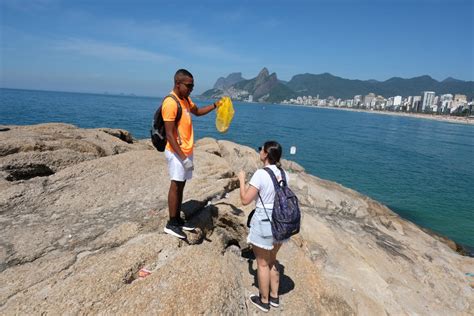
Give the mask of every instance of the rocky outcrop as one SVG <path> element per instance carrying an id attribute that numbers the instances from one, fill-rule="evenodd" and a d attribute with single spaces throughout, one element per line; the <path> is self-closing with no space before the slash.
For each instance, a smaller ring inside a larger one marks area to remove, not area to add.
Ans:
<path id="1" fill-rule="evenodd" d="M 245 220 L 252 206 L 241 206 L 235 173 L 242 169 L 250 176 L 260 164 L 257 153 L 253 149 L 230 142 L 204 138 L 196 143 L 194 178 L 186 185 L 182 212 L 199 229 L 188 233 L 188 240 L 182 241 L 162 233 L 167 217 L 167 194 L 169 184 L 165 156 L 153 149 L 147 141 L 125 140 L 122 131 L 106 132 L 99 129 L 80 129 L 66 124 L 44 124 L 33 126 L 6 126 L 0 133 L 0 213 L 2 236 L 0 243 L 0 310 L 1 314 L 165 314 L 254 314 L 256 309 L 248 304 L 248 294 L 256 292 L 256 262 L 248 259 Z M 299 197 L 303 214 L 301 232 L 284 245 L 279 255 L 281 309 L 272 309 L 272 313 L 337 315 L 474 314 L 472 278 L 465 274 L 474 271 L 474 259 L 460 255 L 413 224 L 402 219 L 383 205 L 354 191 L 307 174 L 295 162 L 283 161 L 290 174 L 290 185 Z M 139 277 L 142 267 L 152 272 L 146 277 Z"/>
<path id="2" fill-rule="evenodd" d="M 226 78 L 222 77 L 218 78 L 218 79 L 214 85 L 213 89 L 219 89 L 223 90 L 226 89 L 239 82 L 245 80 L 242 76 L 242 72 L 236 72 L 238 73 L 233 73 L 229 74 Z"/>
<path id="3" fill-rule="evenodd" d="M 235 79 L 236 82 L 232 84 L 227 84 L 228 81 L 221 81 L 225 78 L 220 78 L 213 88 L 204 92 L 200 97 L 205 98 L 216 99 L 226 95 L 231 97 L 234 100 L 249 100 L 249 98 L 254 101 L 263 102 L 278 102 L 283 100 L 281 96 L 296 96 L 294 92 L 292 91 L 284 84 L 277 79 L 276 73 L 269 74 L 268 68 L 263 68 L 255 78 L 248 80 L 243 79 L 239 80 Z"/>

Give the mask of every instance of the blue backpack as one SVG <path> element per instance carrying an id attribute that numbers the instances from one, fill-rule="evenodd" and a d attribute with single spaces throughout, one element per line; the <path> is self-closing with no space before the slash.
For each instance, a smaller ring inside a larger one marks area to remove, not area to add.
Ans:
<path id="1" fill-rule="evenodd" d="M 285 172 L 280 168 L 279 169 L 281 173 L 282 180 L 278 182 L 277 178 L 271 169 L 267 167 L 264 168 L 271 177 L 275 191 L 275 196 L 271 222 L 272 232 L 273 238 L 277 241 L 281 241 L 289 238 L 300 231 L 301 214 L 297 197 L 288 186 L 287 184 Z"/>

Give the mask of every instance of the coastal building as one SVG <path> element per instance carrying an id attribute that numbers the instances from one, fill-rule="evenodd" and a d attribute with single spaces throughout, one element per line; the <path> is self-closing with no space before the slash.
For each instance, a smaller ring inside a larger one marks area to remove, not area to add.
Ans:
<path id="1" fill-rule="evenodd" d="M 364 96 L 362 104 L 367 108 L 371 107 L 372 103 L 373 102 L 375 98 L 375 94 L 373 93 L 369 93 L 368 95 Z"/>
<path id="2" fill-rule="evenodd" d="M 360 95 L 356 95 L 355 97 L 354 95 L 353 102 L 353 106 L 355 107 L 359 107 L 361 105 L 362 101 L 362 96 Z"/>
<path id="3" fill-rule="evenodd" d="M 402 96 L 397 96 L 393 97 L 393 106 L 400 106 L 402 103 Z"/>
<path id="4" fill-rule="evenodd" d="M 407 112 L 411 112 L 412 110 L 412 102 L 413 96 L 408 96 L 405 100 L 404 98 L 403 105 L 404 107 Z"/>
<path id="5" fill-rule="evenodd" d="M 432 104 L 433 106 L 434 104 L 435 92 L 431 91 L 423 91 L 422 94 L 422 112 L 427 112 L 431 111 Z"/>
<path id="6" fill-rule="evenodd" d="M 467 102 L 467 95 L 457 94 L 445 94 L 438 96 L 432 91 L 423 91 L 421 96 L 408 96 L 405 98 L 399 95 L 386 98 L 384 96 L 371 93 L 364 96 L 360 95 L 356 95 L 351 99 L 344 99 L 331 96 L 324 99 L 319 99 L 319 94 L 315 97 L 310 95 L 306 96 L 297 96 L 295 99 L 283 100 L 282 104 L 299 104 L 311 106 L 319 106 L 357 108 L 384 111 L 409 112 L 414 113 L 433 113 L 469 116 L 471 112 L 473 102 Z M 248 100 L 252 103 L 253 96 L 247 94 Z"/>
<path id="7" fill-rule="evenodd" d="M 453 107 L 464 106 L 466 103 L 467 105 L 467 99 L 466 95 L 459 94 L 455 94 L 453 100 Z"/>
<path id="8" fill-rule="evenodd" d="M 333 96 L 329 96 L 327 99 L 327 106 L 334 106 L 336 100 Z"/>
<path id="9" fill-rule="evenodd" d="M 421 101 L 422 97 L 420 96 L 415 96 L 413 97 L 412 108 L 412 112 L 421 112 Z"/>
<path id="10" fill-rule="evenodd" d="M 383 96 L 379 95 L 372 100 L 370 108 L 373 109 L 380 110 L 384 110 L 386 106 L 387 101 Z"/>
<path id="11" fill-rule="evenodd" d="M 453 101 L 453 95 L 451 94 L 444 94 L 440 96 L 440 107 L 441 105 L 440 111 L 443 113 L 449 113 L 449 109 L 452 107 Z"/>

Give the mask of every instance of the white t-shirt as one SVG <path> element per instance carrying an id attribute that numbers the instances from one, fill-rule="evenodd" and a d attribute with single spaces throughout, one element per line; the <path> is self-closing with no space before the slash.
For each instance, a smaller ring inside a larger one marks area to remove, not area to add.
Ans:
<path id="1" fill-rule="evenodd" d="M 269 174 L 263 169 L 258 169 L 254 174 L 248 183 L 258 190 L 263 202 L 266 209 L 273 209 L 273 205 L 275 196 L 275 192 L 272 180 Z M 268 165 L 275 175 L 278 181 L 282 180 L 281 174 L 279 169 L 274 165 Z M 262 204 L 257 194 L 256 201 L 256 207 L 263 208 Z M 286 180 L 289 181 L 289 177 L 287 172 L 285 171 Z"/>

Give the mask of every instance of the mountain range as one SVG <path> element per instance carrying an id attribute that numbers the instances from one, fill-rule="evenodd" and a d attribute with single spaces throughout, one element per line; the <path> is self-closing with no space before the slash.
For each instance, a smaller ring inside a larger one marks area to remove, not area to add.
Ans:
<path id="1" fill-rule="evenodd" d="M 406 79 L 398 77 L 394 77 L 385 81 L 369 80 L 355 80 L 338 77 L 329 73 L 317 74 L 299 74 L 292 77 L 290 81 L 286 82 L 278 79 L 276 73 L 270 74 L 267 68 L 263 68 L 254 79 L 245 79 L 240 72 L 231 74 L 226 77 L 219 78 L 212 89 L 205 91 L 200 97 L 205 98 L 218 98 L 224 95 L 229 95 L 232 99 L 241 100 L 251 100 L 257 102 L 265 102 L 276 103 L 300 96 L 310 96 L 324 98 L 331 96 L 338 98 L 349 99 L 357 95 L 364 95 L 371 93 L 388 97 L 399 95 L 404 97 L 409 96 L 421 95 L 423 91 L 434 91 L 437 95 L 449 93 L 453 94 L 465 94 L 470 101 L 474 96 L 474 81 L 463 81 L 449 77 L 442 81 L 438 81 L 427 75 Z"/>

